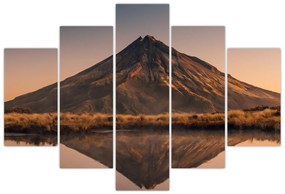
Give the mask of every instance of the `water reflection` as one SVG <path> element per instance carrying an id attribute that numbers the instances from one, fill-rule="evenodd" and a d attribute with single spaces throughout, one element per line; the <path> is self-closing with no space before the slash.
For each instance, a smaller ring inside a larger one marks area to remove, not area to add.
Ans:
<path id="1" fill-rule="evenodd" d="M 75 133 L 77 134 L 65 134 L 61 135 L 61 144 L 60 148 L 61 162 L 61 167 L 64 168 L 107 168 L 105 167 L 113 168 L 113 142 L 112 138 L 113 136 L 112 131 L 108 132 L 97 132 L 85 134 Z"/>
<path id="2" fill-rule="evenodd" d="M 224 138 L 224 130 L 174 130 L 172 133 L 172 168 L 193 168 L 197 167 L 204 168 L 223 168 L 225 159 L 224 158 L 225 143 Z"/>
<path id="3" fill-rule="evenodd" d="M 168 182 L 169 174 L 169 135 L 168 130 L 161 131 L 143 130 L 136 131 L 116 131 L 116 163 L 117 177 L 116 186 L 118 190 L 152 189 L 153 190 L 168 190 L 169 186 Z"/>
<path id="4" fill-rule="evenodd" d="M 281 142 L 280 141 L 280 131 L 264 131 L 256 129 L 252 129 L 254 130 L 229 130 L 228 137 L 228 145 L 231 146 L 279 146 Z"/>
<path id="5" fill-rule="evenodd" d="M 48 135 L 30 134 L 12 133 L 5 133 L 5 138 L 4 142 L 5 146 L 56 146 L 57 144 L 57 136 L 56 134 L 52 135 Z"/>

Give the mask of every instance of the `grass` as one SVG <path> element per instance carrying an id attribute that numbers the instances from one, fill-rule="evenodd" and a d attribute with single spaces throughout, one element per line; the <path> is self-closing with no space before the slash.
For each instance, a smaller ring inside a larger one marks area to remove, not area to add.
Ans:
<path id="1" fill-rule="evenodd" d="M 70 113 L 61 113 L 61 129 L 65 132 L 71 132 L 69 131 L 78 132 L 87 132 L 91 130 L 102 129 L 112 129 L 113 124 L 112 119 L 112 115 L 108 114 L 100 114 L 84 113 L 80 114 Z M 118 114 L 116 117 L 116 124 L 117 129 L 163 129 L 168 130 L 169 122 L 169 114 L 165 113 L 164 114 L 152 115 L 136 115 Z M 198 128 L 206 128 L 210 127 L 219 128 L 224 126 L 224 113 L 206 114 L 198 114 L 174 113 L 172 121 L 174 126 L 181 128 L 189 127 Z"/>
<path id="2" fill-rule="evenodd" d="M 34 113 L 33 114 L 29 113 L 20 113 L 13 112 L 9 113 L 5 113 L 4 118 L 5 133 L 19 133 L 40 134 L 56 134 L 57 132 L 57 114 L 55 113 L 44 113 L 40 114 Z"/>
<path id="3" fill-rule="evenodd" d="M 67 113 L 61 113 L 60 120 L 61 133 L 80 132 L 88 132 L 93 130 L 106 129 L 110 129 L 111 131 L 113 124 L 113 118 L 111 114 L 104 114 L 98 113 L 94 114 L 90 113 L 83 113 L 79 114 L 66 112 Z"/>
<path id="4" fill-rule="evenodd" d="M 252 129 L 275 131 L 280 131 L 280 107 L 256 107 L 256 108 L 244 110 L 230 110 L 228 113 L 228 126 L 229 130 L 240 130 L 238 129 L 247 130 L 254 130 Z M 224 113 L 205 113 L 203 114 L 173 113 L 172 116 L 173 129 L 181 128 L 184 129 L 224 129 Z"/>
<path id="5" fill-rule="evenodd" d="M 224 113 L 206 113 L 200 114 L 186 113 L 173 113 L 172 116 L 172 121 L 173 129 L 222 129 L 223 131 L 225 121 L 224 117 Z"/>
<path id="6" fill-rule="evenodd" d="M 275 108 L 254 109 L 248 110 L 232 110 L 228 112 L 228 123 L 229 129 L 250 129 L 273 130 L 277 131 L 280 130 L 280 107 Z M 18 133 L 56 133 L 57 125 L 57 117 L 56 113 L 45 113 L 41 114 L 29 113 L 13 113 L 5 113 L 5 132 Z M 94 130 L 107 129 L 112 130 L 113 126 L 113 118 L 111 114 L 103 114 L 83 113 L 79 114 L 66 112 L 68 113 L 61 113 L 61 133 L 80 132 L 89 132 Z M 209 129 L 213 130 L 218 129 L 224 129 L 224 113 L 206 113 L 202 114 L 186 113 L 172 113 L 172 126 L 174 130 L 179 129 Z M 165 114 L 153 115 L 124 115 L 120 114 L 116 116 L 117 129 L 161 129 L 168 130 L 169 122 L 169 116 L 166 112 Z"/>
<path id="7" fill-rule="evenodd" d="M 229 130 L 234 129 L 245 129 L 243 130 L 250 129 L 271 130 L 280 131 L 280 107 L 277 107 L 273 108 L 266 108 L 262 110 L 245 110 L 247 111 L 239 110 L 235 110 L 229 111 L 228 118 L 228 126 Z"/>
<path id="8" fill-rule="evenodd" d="M 163 129 L 168 130 L 169 120 L 169 115 L 167 113 L 156 115 L 121 115 L 123 114 L 117 115 L 116 119 L 117 129 L 142 129 L 140 128 L 147 129 Z"/>
<path id="9" fill-rule="evenodd" d="M 95 113 L 97 114 L 87 113 L 78 114 L 72 113 L 61 113 L 61 133 L 78 132 L 88 132 L 93 130 L 108 129 L 113 130 L 113 118 L 111 114 L 105 114 Z M 168 129 L 168 114 L 162 114 L 158 115 L 117 115 L 116 119 L 117 129 L 137 129 L 144 128 L 144 129 L 156 127 L 157 128 L 164 128 Z"/>

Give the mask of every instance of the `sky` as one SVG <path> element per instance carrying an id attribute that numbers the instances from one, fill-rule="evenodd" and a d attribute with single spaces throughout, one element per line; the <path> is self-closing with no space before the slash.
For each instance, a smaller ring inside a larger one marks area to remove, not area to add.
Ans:
<path id="1" fill-rule="evenodd" d="M 4 49 L 4 85 L 5 89 L 4 93 L 4 102 L 11 100 L 20 95 L 32 92 L 46 86 L 57 82 L 57 49 L 14 49 Z"/>
<path id="2" fill-rule="evenodd" d="M 117 4 L 116 7 L 116 52 L 118 53 L 135 40 L 140 36 L 143 37 L 147 35 L 150 35 L 163 42 L 167 45 L 169 45 L 169 5 L 167 4 Z"/>
<path id="3" fill-rule="evenodd" d="M 214 66 L 219 70 L 223 72 L 225 71 L 225 28 L 222 26 L 173 26 L 172 29 L 172 47 L 181 52 L 191 56 L 195 56 L 209 63 Z"/>
<path id="4" fill-rule="evenodd" d="M 61 69 L 60 76 L 60 80 L 63 80 L 80 72 L 92 66 L 105 59 L 113 54 L 113 28 L 110 26 L 68 26 L 60 28 L 60 63 Z"/>
<path id="5" fill-rule="evenodd" d="M 234 48 L 232 49 L 228 49 L 228 73 L 237 79 L 261 88 L 273 91 L 280 93 L 281 71 L 281 50 L 277 48 Z"/>

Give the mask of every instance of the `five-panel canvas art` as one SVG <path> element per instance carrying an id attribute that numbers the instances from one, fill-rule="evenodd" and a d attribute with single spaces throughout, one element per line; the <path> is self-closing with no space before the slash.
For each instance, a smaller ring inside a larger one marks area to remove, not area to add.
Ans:
<path id="1" fill-rule="evenodd" d="M 60 168 L 116 168 L 116 190 L 169 190 L 169 168 L 225 168 L 225 145 L 232 146 L 280 146 L 280 80 L 281 52 L 278 48 L 225 48 L 225 26 L 169 26 L 169 4 L 117 4 L 116 9 L 116 21 L 115 30 L 110 26 L 61 26 L 59 51 L 55 48 L 10 48 L 4 50 L 5 98 L 5 146 L 54 146 L 58 144 L 60 151 Z"/>

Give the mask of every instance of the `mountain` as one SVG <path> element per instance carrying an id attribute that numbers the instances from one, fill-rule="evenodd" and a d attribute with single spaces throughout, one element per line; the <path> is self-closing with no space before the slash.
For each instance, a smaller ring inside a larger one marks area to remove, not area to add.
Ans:
<path id="1" fill-rule="evenodd" d="M 218 69 L 204 61 L 196 57 L 189 56 L 185 54 L 181 53 L 174 49 L 172 51 L 172 86 L 173 112 L 224 112 L 224 73 L 220 72 Z"/>
<path id="2" fill-rule="evenodd" d="M 172 74 L 173 112 L 224 112 L 224 82 L 225 78 L 224 73 L 221 72 L 216 68 L 210 64 L 198 58 L 181 53 L 173 49 L 172 54 L 172 60 L 173 74 Z M 261 106 L 280 106 L 280 94 L 275 92 L 256 87 L 254 86 L 238 80 L 229 75 L 228 78 L 228 105 L 229 109 L 246 109 Z"/>
<path id="3" fill-rule="evenodd" d="M 166 45 L 150 36 L 143 37 L 145 38 L 140 37 L 119 53 L 116 58 L 116 79 L 117 86 L 116 90 L 117 104 L 117 113 L 126 114 L 157 114 L 169 111 L 169 89 L 168 78 L 169 70 L 168 72 L 169 56 L 169 49 Z"/>
<path id="4" fill-rule="evenodd" d="M 97 64 L 71 77 L 66 79 L 60 83 L 61 111 L 64 112 L 93 112 L 112 113 L 112 105 L 113 77 L 113 57 L 111 56 Z"/>
<path id="5" fill-rule="evenodd" d="M 238 80 L 234 78 L 230 75 L 228 75 L 228 93 L 229 95 L 228 100 L 229 106 L 228 104 L 229 109 L 247 109 L 259 106 L 280 106 L 280 93 L 278 93 L 263 89 L 246 83 Z"/>
<path id="6" fill-rule="evenodd" d="M 8 101 L 4 103 L 5 110 L 12 108 L 19 108 L 19 107 L 23 108 L 27 108 L 31 110 L 33 112 L 41 113 L 46 112 L 56 112 L 57 108 L 57 85 L 55 82 L 54 84 L 47 86 L 33 92 L 29 93 L 19 96 L 12 100 Z"/>
<path id="7" fill-rule="evenodd" d="M 120 114 L 156 114 L 168 112 L 169 90 L 169 47 L 153 37 L 148 35 L 143 38 L 141 36 L 116 55 L 116 111 Z M 224 112 L 224 74 L 212 65 L 196 57 L 187 55 L 172 48 L 172 104 L 173 112 Z M 60 82 L 61 94 L 61 111 L 66 112 L 93 112 L 112 113 L 113 61 L 113 57 L 111 56 L 106 59 L 75 75 Z M 251 85 L 238 80 L 229 75 L 228 80 L 229 109 L 241 109 L 250 108 L 263 105 L 272 106 L 280 105 L 280 94 L 260 88 Z M 31 93 L 20 96 L 11 101 L 5 103 L 5 108 L 18 107 L 28 107 L 34 112 L 52 112 L 56 111 L 56 83 Z"/>

